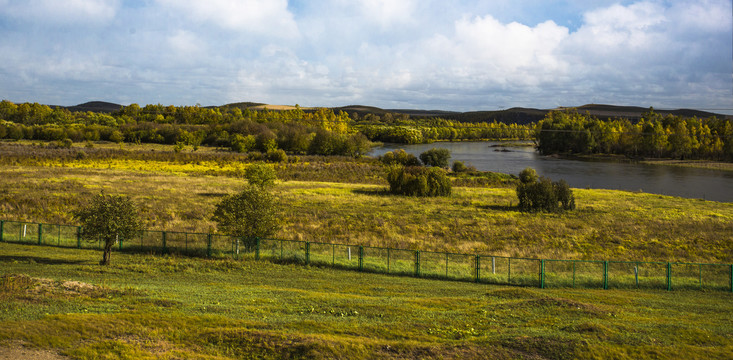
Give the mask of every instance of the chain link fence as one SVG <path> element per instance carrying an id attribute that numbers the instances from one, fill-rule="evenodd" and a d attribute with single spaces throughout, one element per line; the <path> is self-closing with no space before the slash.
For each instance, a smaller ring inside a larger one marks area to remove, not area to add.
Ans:
<path id="1" fill-rule="evenodd" d="M 120 251 L 141 253 L 174 254 L 198 257 L 266 260 L 324 266 L 368 272 L 481 283 L 549 288 L 621 289 L 659 289 L 666 290 L 689 289 L 727 291 L 733 292 L 733 264 L 621 261 L 571 260 L 540 259 L 451 253 L 275 239 L 258 239 L 250 242 L 227 235 L 147 230 L 134 239 L 121 239 L 114 247 Z M 72 248 L 103 249 L 102 242 L 82 242 L 80 226 L 34 223 L 0 220 L 0 241 Z"/>

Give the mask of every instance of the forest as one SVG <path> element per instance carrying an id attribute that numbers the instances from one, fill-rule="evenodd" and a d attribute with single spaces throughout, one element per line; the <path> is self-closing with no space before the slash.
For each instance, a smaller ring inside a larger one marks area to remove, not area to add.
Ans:
<path id="1" fill-rule="evenodd" d="M 34 103 L 16 104 L 4 99 L 0 104 L 0 139 L 56 141 L 62 146 L 77 142 L 109 141 L 114 142 L 172 144 L 180 147 L 191 146 L 195 151 L 201 145 L 224 148 L 237 152 L 259 151 L 263 153 L 286 152 L 291 154 L 360 156 L 366 154 L 375 142 L 410 144 L 428 143 L 436 141 L 521 140 L 535 141 L 541 154 L 618 154 L 633 158 L 671 158 L 733 161 L 733 125 L 730 120 L 716 117 L 701 118 L 655 113 L 652 108 L 639 119 L 617 118 L 602 119 L 576 110 L 552 111 L 536 123 L 522 124 L 493 120 L 489 122 L 465 122 L 437 117 L 423 117 L 389 113 L 375 114 L 348 113 L 327 108 L 303 109 L 297 106 L 289 110 L 254 110 L 246 107 L 228 106 L 217 107 L 146 105 L 131 104 L 111 113 L 84 111 L 76 111 Z"/>
<path id="2" fill-rule="evenodd" d="M 543 154 L 616 154 L 634 158 L 650 157 L 655 158 L 700 159 L 723 161 L 733 161 L 733 125 L 730 120 L 713 117 L 703 119 L 668 114 L 664 116 L 651 109 L 638 122 L 634 123 L 627 119 L 621 118 L 602 120 L 590 115 L 572 111 L 553 111 L 537 124 L 536 138 L 539 152 Z"/>

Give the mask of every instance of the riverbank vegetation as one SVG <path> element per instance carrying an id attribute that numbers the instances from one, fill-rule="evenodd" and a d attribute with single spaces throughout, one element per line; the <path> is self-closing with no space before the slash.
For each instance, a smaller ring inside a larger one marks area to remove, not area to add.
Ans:
<path id="1" fill-rule="evenodd" d="M 636 159 L 644 157 L 686 159 L 702 159 L 733 161 L 733 125 L 731 121 L 714 117 L 703 119 L 670 115 L 662 116 L 652 110 L 642 116 L 639 122 L 633 123 L 627 119 L 602 120 L 589 115 L 571 111 L 553 111 L 538 123 L 537 132 L 538 150 L 543 154 L 617 154 Z"/>

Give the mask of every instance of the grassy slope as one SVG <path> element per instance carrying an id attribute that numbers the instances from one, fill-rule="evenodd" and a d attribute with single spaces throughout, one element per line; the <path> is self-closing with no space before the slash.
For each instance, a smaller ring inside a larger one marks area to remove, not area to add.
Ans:
<path id="1" fill-rule="evenodd" d="M 140 255 L 114 254 L 112 266 L 103 268 L 95 265 L 100 255 L 97 251 L 65 249 L 0 243 L 0 348 L 21 345 L 52 350 L 77 358 L 357 358 L 618 358 L 725 358 L 733 352 L 733 304 L 730 293 L 712 292 L 603 291 L 539 290 L 395 277 L 255 261 L 207 260 Z M 36 279 L 8 275 L 24 273 Z"/>
<path id="2" fill-rule="evenodd" d="M 733 262 L 733 204 L 618 191 L 575 189 L 579 209 L 565 214 L 527 214 L 515 211 L 516 197 L 511 188 L 455 188 L 452 197 L 425 199 L 393 196 L 382 193 L 384 186 L 293 181 L 279 183 L 276 190 L 282 201 L 285 223 L 279 238 L 444 251 L 552 258 L 675 261 Z M 243 184 L 243 180 L 225 176 L 201 176 L 166 172 L 167 162 L 140 162 L 140 169 L 76 168 L 72 167 L 0 166 L 0 218 L 50 223 L 73 223 L 68 210 L 78 207 L 99 191 L 128 194 L 145 209 L 149 229 L 206 232 L 215 225 L 209 219 L 215 205 L 223 195 L 233 193 Z"/>

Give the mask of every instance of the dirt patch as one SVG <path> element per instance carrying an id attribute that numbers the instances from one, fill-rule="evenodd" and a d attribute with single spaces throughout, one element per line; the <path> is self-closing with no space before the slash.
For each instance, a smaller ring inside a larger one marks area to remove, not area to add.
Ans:
<path id="1" fill-rule="evenodd" d="M 34 296 L 48 295 L 65 296 L 81 296 L 98 297 L 107 296 L 118 291 L 78 281 L 60 281 L 44 278 L 36 278 L 23 274 L 9 274 L 0 277 L 0 288 L 3 292 Z"/>
<path id="2" fill-rule="evenodd" d="M 70 358 L 60 355 L 55 351 L 40 349 L 26 348 L 23 343 L 24 342 L 17 341 L 9 343 L 0 344 L 0 360 L 17 360 L 26 359 L 49 360 L 64 360 Z"/>

